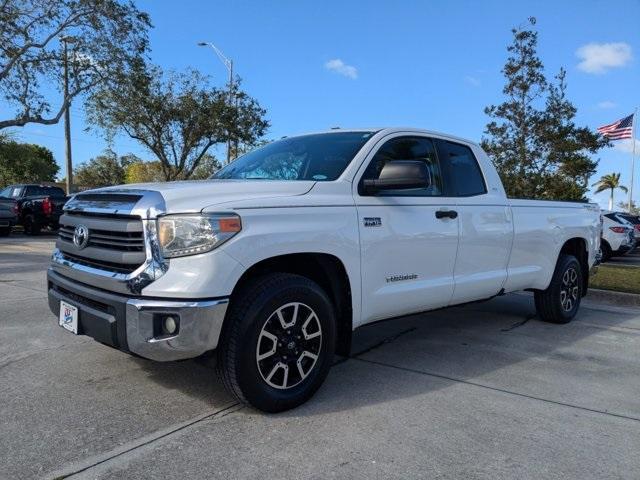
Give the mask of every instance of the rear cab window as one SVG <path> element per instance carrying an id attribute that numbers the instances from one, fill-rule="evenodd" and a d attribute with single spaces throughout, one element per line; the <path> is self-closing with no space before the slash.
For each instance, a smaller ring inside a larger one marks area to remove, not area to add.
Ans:
<path id="1" fill-rule="evenodd" d="M 44 186 L 27 186 L 26 189 L 26 196 L 43 196 L 47 195 L 52 196 L 65 196 L 64 191 L 60 187 Z"/>
<path id="2" fill-rule="evenodd" d="M 486 185 L 482 171 L 476 158 L 471 149 L 466 145 L 446 140 L 438 140 L 438 147 L 441 160 L 444 166 L 448 171 L 448 176 L 452 184 L 453 196 L 466 197 L 482 195 L 487 193 Z"/>

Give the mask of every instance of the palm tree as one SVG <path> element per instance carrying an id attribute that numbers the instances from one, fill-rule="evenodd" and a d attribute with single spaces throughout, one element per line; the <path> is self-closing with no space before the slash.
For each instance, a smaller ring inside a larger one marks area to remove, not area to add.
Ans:
<path id="1" fill-rule="evenodd" d="M 598 182 L 594 183 L 593 186 L 597 186 L 595 193 L 599 193 L 608 189 L 610 189 L 609 210 L 613 210 L 614 200 L 614 191 L 617 187 L 624 192 L 628 192 L 628 188 L 620 184 L 620 173 L 610 173 L 612 174 L 603 175 Z"/>

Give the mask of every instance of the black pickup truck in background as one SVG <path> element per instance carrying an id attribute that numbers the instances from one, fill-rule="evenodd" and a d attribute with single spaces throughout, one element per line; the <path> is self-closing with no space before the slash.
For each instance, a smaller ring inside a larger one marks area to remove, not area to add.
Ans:
<path id="1" fill-rule="evenodd" d="M 13 199 L 0 196 L 0 236 L 7 236 L 10 234 L 12 226 L 16 224 L 17 218 L 17 202 Z"/>
<path id="2" fill-rule="evenodd" d="M 47 227 L 54 230 L 58 228 L 58 222 L 62 212 L 62 208 L 69 198 L 61 187 L 32 184 L 18 184 L 9 186 L 0 191 L 0 196 L 14 199 L 17 204 L 17 223 L 23 226 L 26 234 L 31 235 L 38 234 L 42 228 Z"/>

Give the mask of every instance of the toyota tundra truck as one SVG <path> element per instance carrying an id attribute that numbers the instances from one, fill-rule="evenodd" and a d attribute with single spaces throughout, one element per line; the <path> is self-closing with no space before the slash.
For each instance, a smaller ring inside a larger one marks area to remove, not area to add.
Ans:
<path id="1" fill-rule="evenodd" d="M 240 157 L 206 180 L 130 185 L 104 188 L 76 194 L 65 206 L 48 276 L 48 302 L 61 327 L 76 335 L 85 335 L 124 352 L 159 362 L 193 358 L 213 351 L 221 381 L 237 399 L 269 413 L 297 407 L 311 397 L 327 376 L 334 354 L 349 356 L 352 330 L 372 322 L 477 301 L 520 290 L 532 290 L 539 319 L 555 323 L 568 323 L 577 313 L 600 247 L 600 214 L 597 204 L 509 199 L 489 158 L 476 143 L 445 134 L 415 129 L 390 128 L 375 130 L 337 130 L 280 139 Z"/>

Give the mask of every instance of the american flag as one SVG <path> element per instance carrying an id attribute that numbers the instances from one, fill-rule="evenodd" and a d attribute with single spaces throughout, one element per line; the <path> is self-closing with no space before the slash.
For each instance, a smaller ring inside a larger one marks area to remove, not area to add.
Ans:
<path id="1" fill-rule="evenodd" d="M 616 140 L 632 138 L 633 121 L 634 113 L 613 123 L 606 125 L 597 128 L 597 131 L 612 140 Z"/>

